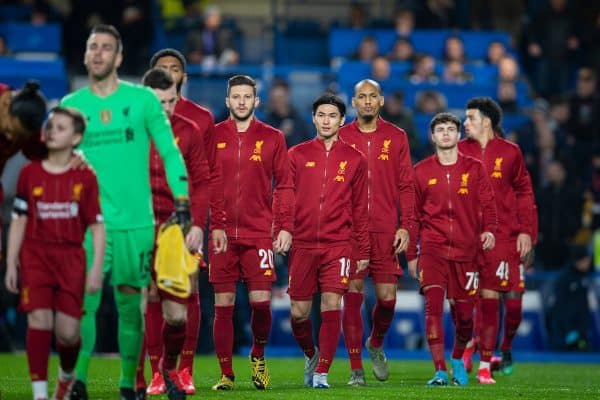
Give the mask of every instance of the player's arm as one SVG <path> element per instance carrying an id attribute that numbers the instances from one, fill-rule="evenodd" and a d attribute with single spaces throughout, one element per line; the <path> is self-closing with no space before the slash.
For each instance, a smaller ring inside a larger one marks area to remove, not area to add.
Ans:
<path id="1" fill-rule="evenodd" d="M 483 164 L 478 163 L 478 174 L 479 180 L 478 185 L 480 208 L 481 206 L 482 224 L 482 233 L 480 238 L 482 243 L 483 250 L 491 250 L 495 244 L 495 233 L 497 229 L 497 210 L 494 196 L 494 192 Z"/>
<path id="2" fill-rule="evenodd" d="M 81 211 L 84 222 L 92 234 L 93 254 L 92 266 L 87 275 L 86 287 L 87 293 L 94 293 L 102 288 L 103 272 L 103 268 L 105 252 L 106 233 L 100 206 L 99 195 L 99 187 L 94 173 L 90 169 L 85 181 L 81 201 Z"/>
<path id="3" fill-rule="evenodd" d="M 357 268 L 357 272 L 365 269 L 368 265 L 370 254 L 370 247 L 368 227 L 368 200 L 367 195 L 368 191 L 367 180 L 368 167 L 366 158 L 361 155 L 357 169 L 351 184 L 352 196 L 351 195 L 353 217 L 352 234 L 358 246 L 357 252 L 354 256 L 358 263 Z"/>
<path id="4" fill-rule="evenodd" d="M 293 181 L 288 153 L 283 135 L 280 133 L 276 135 L 276 141 L 273 162 L 273 167 L 275 183 L 272 208 L 273 210 L 273 232 L 275 239 L 275 251 L 283 254 L 287 252 L 291 246 L 292 242 L 293 219 L 295 200 L 293 185 Z"/>
<path id="5" fill-rule="evenodd" d="M 410 242 L 406 254 L 406 258 L 407 258 L 409 275 L 415 279 L 417 279 L 417 266 L 418 262 L 417 247 L 420 237 L 420 230 L 424 197 L 418 180 L 416 176 L 416 170 L 415 172 L 414 186 L 415 190 L 414 214 L 414 223 L 412 229 L 409 231 L 410 235 Z"/>
<path id="6" fill-rule="evenodd" d="M 168 184 L 174 196 L 176 210 L 175 215 L 179 224 L 186 230 L 189 226 L 190 220 L 188 182 L 188 177 L 182 155 L 176 144 L 172 133 L 171 126 L 156 96 L 150 89 L 146 89 L 147 93 L 145 105 L 143 109 L 145 113 L 145 121 L 146 129 L 150 134 L 163 161 Z"/>
<path id="7" fill-rule="evenodd" d="M 522 258 L 532 250 L 532 238 L 538 234 L 534 230 L 536 216 L 533 215 L 535 208 L 535 203 L 531 179 L 524 162 L 521 151 L 517 149 L 515 160 L 513 164 L 513 188 L 515 192 L 517 204 L 517 215 L 520 227 L 517 242 L 517 250 Z"/>
<path id="8" fill-rule="evenodd" d="M 398 184 L 400 204 L 400 224 L 399 228 L 396 232 L 393 245 L 395 249 L 395 253 L 398 254 L 404 251 L 408 248 L 410 237 L 409 233 L 415 223 L 414 210 L 415 193 L 414 182 L 414 171 L 412 167 L 412 163 L 410 153 L 410 149 L 406 134 L 402 134 L 400 146 L 400 159 L 397 165 L 398 171 Z"/>
<path id="9" fill-rule="evenodd" d="M 9 230 L 7 249 L 7 269 L 5 277 L 5 284 L 8 291 L 12 293 L 17 294 L 19 290 L 18 281 L 19 255 L 23 241 L 29 212 L 29 207 L 27 194 L 28 192 L 26 183 L 27 177 L 26 171 L 22 171 L 17 182 L 17 192 L 13 203 L 12 218 Z"/>

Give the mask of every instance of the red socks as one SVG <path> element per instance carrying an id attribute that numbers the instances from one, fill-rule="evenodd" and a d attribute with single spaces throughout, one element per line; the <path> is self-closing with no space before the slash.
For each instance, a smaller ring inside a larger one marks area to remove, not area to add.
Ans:
<path id="1" fill-rule="evenodd" d="M 174 370 L 177 365 L 177 360 L 181 352 L 185 340 L 186 330 L 186 324 L 178 325 L 180 326 L 171 325 L 165 322 L 162 329 L 162 335 L 164 347 L 162 357 L 162 366 L 163 370 Z"/>
<path id="2" fill-rule="evenodd" d="M 315 371 L 317 373 L 326 373 L 328 372 L 335 355 L 341 332 L 341 310 L 321 311 L 321 319 L 322 321 L 319 334 L 320 352 L 319 361 Z"/>
<path id="3" fill-rule="evenodd" d="M 215 350 L 221 369 L 222 375 L 234 376 L 232 365 L 233 339 L 233 316 L 234 306 L 215 306 L 215 313 L 213 329 L 213 335 Z"/>
<path id="4" fill-rule="evenodd" d="M 60 366 L 63 371 L 67 373 L 71 373 L 74 369 L 76 364 L 79 352 L 81 345 L 81 341 L 79 338 L 76 343 L 70 345 L 64 344 L 57 340 L 56 345 L 59 356 L 60 362 Z"/>
<path id="5" fill-rule="evenodd" d="M 454 347 L 452 353 L 452 359 L 460 359 L 462 356 L 467 343 L 472 338 L 473 326 L 473 312 L 474 302 L 470 301 L 455 301 L 455 305 L 452 306 L 455 326 L 455 336 Z"/>
<path id="6" fill-rule="evenodd" d="M 370 337 L 370 342 L 373 347 L 382 347 L 384 338 L 388 330 L 393 318 L 396 299 L 383 301 L 378 299 L 372 313 L 373 326 Z"/>
<path id="7" fill-rule="evenodd" d="M 163 351 L 162 347 L 163 347 L 161 332 L 164 321 L 163 322 L 162 307 L 161 302 L 148 302 L 145 317 L 145 333 L 146 347 L 150 362 L 152 371 L 152 374 L 159 372 L 158 368 L 158 364 Z"/>
<path id="8" fill-rule="evenodd" d="M 480 337 L 479 346 L 481 361 L 485 362 L 489 362 L 493 354 L 498 332 L 499 316 L 499 300 L 491 298 L 480 298 L 482 324 L 480 330 Z"/>
<path id="9" fill-rule="evenodd" d="M 262 302 L 252 302 L 250 303 L 252 310 L 251 323 L 251 327 L 253 335 L 253 345 L 251 351 L 251 356 L 256 357 L 263 357 L 265 344 L 267 343 L 272 323 L 272 316 L 270 307 L 271 301 L 264 301 Z"/>
<path id="10" fill-rule="evenodd" d="M 507 298 L 504 300 L 505 312 L 503 339 L 501 346 L 501 351 L 507 351 L 511 349 L 512 345 L 512 341 L 516 333 L 522 319 L 522 298 Z"/>
<path id="11" fill-rule="evenodd" d="M 361 315 L 361 309 L 364 296 L 362 293 L 356 292 L 347 292 L 344 296 L 344 307 L 342 317 L 342 321 L 345 344 L 349 355 L 351 369 L 354 370 L 363 368 L 361 355 L 363 331 L 363 323 Z"/>
<path id="12" fill-rule="evenodd" d="M 300 321 L 294 320 L 290 315 L 290 319 L 293 335 L 306 357 L 311 358 L 315 355 L 315 347 L 312 332 L 312 323 L 310 318 Z"/>
<path id="13" fill-rule="evenodd" d="M 47 381 L 48 362 L 49 358 L 53 332 L 49 330 L 41 330 L 30 328 L 28 327 L 26 337 L 26 351 L 29 365 L 30 377 L 32 381 Z"/>
<path id="14" fill-rule="evenodd" d="M 425 292 L 425 313 L 426 335 L 432 357 L 434 364 L 435 370 L 446 370 L 444 350 L 444 335 L 442 322 L 444 295 L 444 290 L 440 287 L 430 287 Z"/>
<path id="15" fill-rule="evenodd" d="M 187 308 L 186 330 L 185 339 L 180 357 L 179 369 L 180 371 L 188 367 L 191 375 L 193 368 L 193 363 L 198 341 L 201 318 L 200 311 L 200 303 L 198 291 L 194 291 L 188 299 Z"/>

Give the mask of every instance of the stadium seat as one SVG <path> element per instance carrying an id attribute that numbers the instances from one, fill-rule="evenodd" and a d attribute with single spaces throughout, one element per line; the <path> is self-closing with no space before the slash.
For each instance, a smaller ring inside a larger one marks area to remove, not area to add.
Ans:
<path id="1" fill-rule="evenodd" d="M 478 84 L 484 85 L 493 84 L 497 82 L 498 70 L 497 66 L 477 63 L 465 63 L 464 68 L 465 72 L 472 74 L 473 78 L 473 83 Z"/>
<path id="2" fill-rule="evenodd" d="M 0 24 L 0 32 L 7 40 L 9 47 L 13 53 L 20 53 L 24 52 L 33 53 L 54 53 L 58 54 L 61 50 L 62 27 L 58 24 L 50 23 L 42 25 L 34 25 L 26 23 L 19 23 L 12 22 Z"/>
<path id="3" fill-rule="evenodd" d="M 50 61 L 32 60 L 22 60 L 4 57 L 0 57 L 0 76 L 2 76 L 2 81 L 12 87 L 20 87 L 29 79 L 33 77 L 39 81 L 41 85 L 41 90 L 48 99 L 59 99 L 67 93 L 68 89 L 68 81 L 63 60 L 59 59 Z"/>
<path id="4" fill-rule="evenodd" d="M 403 291 L 397 291 L 395 311 L 393 320 L 384 342 L 384 347 L 392 349 L 418 349 L 425 337 L 423 310 L 423 298 L 415 291 Z"/>

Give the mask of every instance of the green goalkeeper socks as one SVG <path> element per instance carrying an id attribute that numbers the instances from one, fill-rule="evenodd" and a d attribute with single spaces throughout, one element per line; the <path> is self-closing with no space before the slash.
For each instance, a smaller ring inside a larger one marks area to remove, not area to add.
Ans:
<path id="1" fill-rule="evenodd" d="M 142 297 L 141 293 L 129 294 L 121 293 L 116 287 L 114 291 L 118 314 L 118 341 L 121 358 L 121 372 L 119 384 L 119 388 L 129 388 L 134 389 L 135 383 L 136 372 L 143 339 L 143 328 Z"/>
<path id="2" fill-rule="evenodd" d="M 95 346 L 96 338 L 96 313 L 100 304 L 102 292 L 100 291 L 92 294 L 85 294 L 83 308 L 84 312 L 80 324 L 81 346 L 76 364 L 75 371 L 76 379 L 85 383 L 87 382 L 88 370 L 90 362 L 90 358 Z"/>

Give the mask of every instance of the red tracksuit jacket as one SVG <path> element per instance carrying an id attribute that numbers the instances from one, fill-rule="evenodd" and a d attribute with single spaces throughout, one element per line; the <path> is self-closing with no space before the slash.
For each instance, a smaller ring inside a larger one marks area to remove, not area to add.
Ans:
<path id="1" fill-rule="evenodd" d="M 399 228 L 411 230 L 414 224 L 414 178 L 409 146 L 406 134 L 403 130 L 379 117 L 377 123 L 377 128 L 374 132 L 366 133 L 361 132 L 356 120 L 340 129 L 340 138 L 360 151 L 366 156 L 368 164 L 367 185 L 369 232 L 394 233 Z"/>
<path id="2" fill-rule="evenodd" d="M 203 141 L 196 124 L 184 117 L 173 114 L 170 119 L 174 137 L 182 154 L 189 176 L 190 210 L 194 225 L 204 229 L 209 207 L 209 174 Z M 168 185 L 163 162 L 153 142 L 151 142 L 150 153 L 150 178 L 153 207 L 157 224 L 161 224 L 165 222 L 175 209 L 173 195 Z"/>
<path id="3" fill-rule="evenodd" d="M 292 147 L 289 151 L 296 201 L 294 225 L 294 246 L 302 248 L 325 248 L 337 245 L 348 245 L 351 238 L 356 240 L 358 247 L 356 254 L 357 259 L 369 259 L 369 246 L 367 204 L 367 161 L 361 153 L 341 140 L 335 141 L 328 152 L 322 140 L 314 139 Z"/>
<path id="4" fill-rule="evenodd" d="M 290 167 L 285 140 L 282 132 L 254 118 L 253 118 L 246 132 L 239 133 L 234 121 L 230 118 L 215 126 L 215 133 L 217 156 L 222 167 L 225 201 L 225 210 L 228 218 L 226 232 L 229 238 L 275 238 L 280 230 L 293 231 L 293 210 L 294 198 Z"/>
<path id="5" fill-rule="evenodd" d="M 497 137 L 488 142 L 484 150 L 476 140 L 470 139 L 465 139 L 459 142 L 459 152 L 482 161 L 487 172 L 494 191 L 498 216 L 498 229 L 495 240 L 502 241 L 516 240 L 519 233 L 528 233 L 534 241 L 537 237 L 537 231 L 534 212 L 535 203 L 530 176 L 525 166 L 520 148 L 515 144 L 502 138 Z"/>
<path id="6" fill-rule="evenodd" d="M 416 246 L 419 241 L 421 254 L 431 254 L 455 261 L 472 261 L 481 247 L 480 234 L 486 230 L 495 234 L 497 225 L 497 217 L 493 191 L 486 172 L 481 162 L 471 157 L 465 156 L 459 153 L 457 162 L 453 165 L 441 165 L 436 154 L 427 158 L 415 165 L 416 215 L 418 219 L 417 234 L 412 236 L 407 254 L 408 261 L 417 257 Z"/>
<path id="7" fill-rule="evenodd" d="M 209 191 L 210 205 L 210 225 L 211 229 L 225 229 L 226 219 L 227 218 L 224 207 L 223 183 L 222 170 L 216 155 L 216 138 L 214 132 L 214 119 L 210 111 L 183 97 L 181 97 L 176 104 L 174 112 L 191 120 L 197 125 L 202 138 L 204 150 L 206 157 L 202 164 L 208 164 L 208 168 L 210 175 Z"/>

